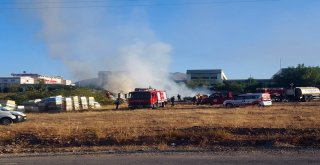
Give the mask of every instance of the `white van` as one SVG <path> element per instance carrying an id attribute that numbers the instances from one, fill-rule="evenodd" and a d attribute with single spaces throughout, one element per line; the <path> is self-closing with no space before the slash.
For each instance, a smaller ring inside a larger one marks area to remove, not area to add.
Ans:
<path id="1" fill-rule="evenodd" d="M 271 98 L 269 93 L 250 93 L 246 94 L 242 94 L 237 96 L 232 100 L 225 100 L 223 103 L 223 105 L 230 108 L 231 107 L 243 106 L 248 105 L 268 106 L 269 106 L 273 105 L 272 104 Z"/>

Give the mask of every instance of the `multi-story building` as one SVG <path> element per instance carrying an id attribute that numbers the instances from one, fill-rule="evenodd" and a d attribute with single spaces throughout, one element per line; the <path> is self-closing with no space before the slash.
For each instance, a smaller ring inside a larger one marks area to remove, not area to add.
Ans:
<path id="1" fill-rule="evenodd" d="M 208 82 L 209 84 L 213 84 L 217 83 L 222 82 L 225 80 L 227 80 L 227 78 L 222 69 L 212 69 L 208 70 L 187 70 L 187 81 L 191 81 L 196 80 Z"/>
<path id="2" fill-rule="evenodd" d="M 70 85 L 71 85 L 71 80 L 66 80 L 62 78 L 64 77 L 58 76 L 46 76 L 37 74 L 25 73 L 25 72 L 21 74 L 12 74 L 11 73 L 12 77 L 0 77 L 0 87 L 4 87 L 12 85 L 32 84 L 37 84 L 41 83 L 48 84 Z"/>
<path id="3" fill-rule="evenodd" d="M 28 84 L 33 84 L 35 83 L 34 78 L 28 77 L 0 77 L 0 86 L 4 86 L 9 84 L 12 85 Z"/>

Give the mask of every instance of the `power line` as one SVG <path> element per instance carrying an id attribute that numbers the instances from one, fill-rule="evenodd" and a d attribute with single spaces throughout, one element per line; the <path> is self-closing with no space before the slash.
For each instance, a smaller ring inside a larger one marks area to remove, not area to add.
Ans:
<path id="1" fill-rule="evenodd" d="M 114 4 L 110 3 L 108 4 L 92 5 L 86 4 L 88 5 L 83 5 L 81 4 L 77 6 L 51 6 L 53 5 L 47 6 L 40 6 L 20 7 L 4 7 L 0 8 L 1 9 L 9 10 L 14 9 L 12 10 L 19 9 L 52 9 L 61 8 L 65 9 L 72 8 L 76 9 L 79 8 L 106 8 L 127 7 L 138 7 L 159 6 L 176 6 L 197 5 L 212 5 L 225 4 L 246 3 L 251 3 L 268 2 L 272 2 L 281 1 L 279 0 L 236 0 L 222 1 L 224 0 L 216 1 L 205 1 L 201 2 L 197 1 L 181 2 L 161 3 L 154 3 L 145 1 L 144 3 L 141 3 L 142 1 L 136 0 L 123 0 L 119 2 L 140 2 L 140 3 L 132 4 Z M 84 2 L 88 3 L 95 2 L 95 3 L 100 2 L 105 2 L 107 1 L 99 0 L 88 1 L 82 0 L 84 1 L 65 1 L 65 3 L 75 3 Z M 60 4 L 63 2 L 53 1 L 47 1 L 49 2 L 37 3 L 30 3 L 33 4 L 46 4 L 53 3 Z M 25 3 L 21 3 L 22 5 Z M 72 4 L 75 5 L 77 4 Z"/>
<path id="2" fill-rule="evenodd" d="M 6 4 L 10 5 L 19 4 L 60 4 L 77 3 L 93 3 L 110 2 L 121 2 L 132 1 L 130 2 L 135 1 L 142 1 L 140 0 L 74 0 L 70 1 L 45 1 L 29 2 L 31 1 L 27 2 L 26 1 L 20 2 L 0 2 L 0 4 Z"/>

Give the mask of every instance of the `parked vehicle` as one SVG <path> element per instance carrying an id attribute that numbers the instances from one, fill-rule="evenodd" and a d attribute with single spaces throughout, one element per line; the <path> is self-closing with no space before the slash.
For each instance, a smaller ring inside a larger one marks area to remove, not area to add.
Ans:
<path id="1" fill-rule="evenodd" d="M 0 111 L 0 123 L 3 125 L 8 125 L 12 123 L 16 118 L 17 117 L 8 112 L 4 112 Z"/>
<path id="2" fill-rule="evenodd" d="M 320 98 L 320 92 L 319 88 L 315 87 L 294 87 L 296 88 L 291 88 L 287 89 L 283 88 L 257 88 L 256 91 L 259 92 L 264 93 L 268 93 L 270 94 L 273 101 L 297 101 L 308 102 L 312 100 L 319 100 Z"/>
<path id="3" fill-rule="evenodd" d="M 7 125 L 12 123 L 13 122 L 21 122 L 26 120 L 27 119 L 26 114 L 22 113 L 23 112 L 9 110 L 3 107 L 0 107 L 0 111 L 1 115 L 2 116 L 0 120 L 1 122 L 1 124 Z"/>
<path id="4" fill-rule="evenodd" d="M 286 91 L 286 94 L 290 100 L 308 102 L 312 100 L 319 100 L 320 98 L 320 92 L 319 88 L 315 87 L 297 87 Z"/>
<path id="5" fill-rule="evenodd" d="M 226 100 L 229 100 L 233 98 L 233 96 L 231 92 L 216 92 L 212 94 L 208 97 L 203 99 L 202 100 L 200 104 L 208 104 L 213 105 L 224 104 L 222 103 Z"/>
<path id="6" fill-rule="evenodd" d="M 158 90 L 154 89 L 146 88 L 136 88 L 133 92 L 129 92 L 128 97 L 128 107 L 132 109 L 137 108 L 152 108 L 165 107 L 167 103 L 167 96 L 165 91 Z"/>
<path id="7" fill-rule="evenodd" d="M 288 91 L 284 88 L 258 88 L 257 87 L 256 92 L 267 93 L 269 93 L 272 100 L 272 101 L 277 102 L 287 101 L 288 99 L 286 97 L 286 91 Z"/>
<path id="8" fill-rule="evenodd" d="M 225 100 L 223 103 L 223 105 L 229 108 L 234 107 L 250 105 L 266 106 L 270 106 L 272 105 L 272 101 L 269 93 L 250 93 L 246 94 L 242 94 L 235 97 L 234 99 L 230 100 Z"/>

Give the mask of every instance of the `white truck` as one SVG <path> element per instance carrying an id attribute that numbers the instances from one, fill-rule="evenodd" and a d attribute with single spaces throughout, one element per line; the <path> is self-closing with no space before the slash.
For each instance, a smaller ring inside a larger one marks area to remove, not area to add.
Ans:
<path id="1" fill-rule="evenodd" d="M 312 100 L 316 100 L 320 99 L 320 92 L 319 88 L 315 87 L 296 87 L 292 89 L 288 89 L 286 92 L 287 97 L 291 100 L 298 101 L 308 102 Z"/>

